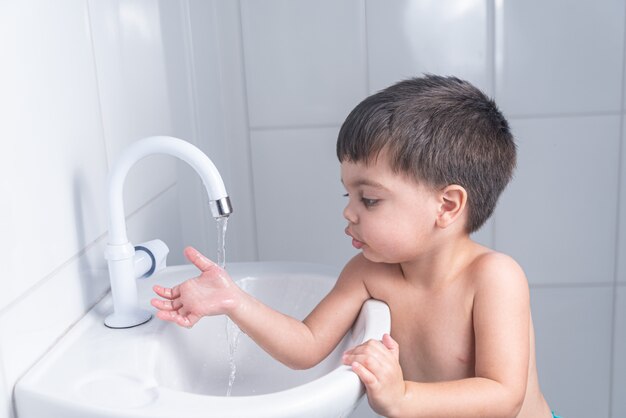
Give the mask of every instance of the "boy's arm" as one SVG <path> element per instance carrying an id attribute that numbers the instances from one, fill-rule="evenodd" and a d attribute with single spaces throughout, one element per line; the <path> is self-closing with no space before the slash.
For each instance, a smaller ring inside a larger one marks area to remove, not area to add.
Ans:
<path id="1" fill-rule="evenodd" d="M 521 408 L 525 394 L 528 374 L 530 346 L 529 333 L 530 321 L 528 285 L 523 272 L 515 262 L 506 256 L 494 254 L 481 266 L 475 294 L 473 314 L 475 337 L 475 377 L 452 381 L 429 383 L 404 381 L 398 361 L 398 345 L 387 335 L 382 342 L 371 341 L 347 352 L 344 356 L 344 362 L 351 365 L 366 386 L 370 403 L 379 414 L 390 417 L 515 417 Z"/>
<path id="2" fill-rule="evenodd" d="M 276 311 L 265 305 L 240 289 L 230 278 L 227 272 L 209 260 L 196 250 L 189 246 L 185 251 L 186 257 L 202 271 L 201 276 L 186 281 L 171 289 L 154 286 L 155 292 L 166 300 L 152 299 L 152 305 L 159 309 L 157 316 L 162 319 L 174 322 L 182 326 L 191 327 L 204 316 L 226 314 L 249 336 L 266 351 L 279 361 L 293 368 L 308 368 L 315 365 L 329 354 L 353 323 L 363 303 L 369 296 L 362 279 L 363 267 L 353 261 L 345 267 L 333 289 L 318 305 L 303 322 Z"/>

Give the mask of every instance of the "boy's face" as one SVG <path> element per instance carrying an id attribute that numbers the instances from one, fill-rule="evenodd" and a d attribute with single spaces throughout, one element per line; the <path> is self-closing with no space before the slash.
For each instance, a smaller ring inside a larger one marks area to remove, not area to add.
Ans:
<path id="1" fill-rule="evenodd" d="M 349 223 L 345 233 L 353 238 L 353 247 L 362 250 L 366 258 L 375 262 L 400 263 L 414 260 L 427 250 L 427 244 L 436 226 L 435 222 L 440 205 L 437 192 L 420 184 L 406 176 L 392 171 L 385 156 L 382 152 L 376 160 L 369 163 L 344 161 L 341 165 L 342 182 L 348 193 L 348 203 L 343 213 Z"/>

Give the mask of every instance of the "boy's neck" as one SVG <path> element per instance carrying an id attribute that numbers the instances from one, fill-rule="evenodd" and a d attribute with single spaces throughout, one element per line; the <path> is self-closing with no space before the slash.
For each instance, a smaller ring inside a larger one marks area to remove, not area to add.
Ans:
<path id="1" fill-rule="evenodd" d="M 458 273 L 469 260 L 469 258 L 476 249 L 478 245 L 470 239 L 469 235 L 463 234 L 452 240 L 445 240 L 445 242 L 439 245 L 434 245 L 425 253 L 417 259 L 399 264 L 405 278 L 408 282 L 416 286 L 432 290 L 440 288 L 444 286 L 458 277 Z"/>

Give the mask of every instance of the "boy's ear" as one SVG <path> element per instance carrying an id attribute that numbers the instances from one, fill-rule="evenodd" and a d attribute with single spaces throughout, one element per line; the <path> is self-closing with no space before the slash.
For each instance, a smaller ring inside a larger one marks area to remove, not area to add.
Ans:
<path id="1" fill-rule="evenodd" d="M 436 221 L 437 226 L 441 228 L 446 228 L 462 217 L 467 203 L 467 191 L 462 186 L 453 184 L 446 187 L 440 192 L 440 203 L 439 210 Z"/>

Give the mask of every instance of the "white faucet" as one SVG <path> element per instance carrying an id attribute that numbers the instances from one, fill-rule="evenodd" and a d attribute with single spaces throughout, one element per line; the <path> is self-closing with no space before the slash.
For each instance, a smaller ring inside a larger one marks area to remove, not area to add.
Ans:
<path id="1" fill-rule="evenodd" d="M 222 178 L 212 161 L 196 147 L 180 139 L 164 136 L 155 136 L 142 139 L 129 146 L 112 168 L 109 174 L 109 200 L 108 243 L 104 254 L 108 264 L 114 307 L 114 312 L 105 319 L 105 325 L 111 328 L 128 328 L 143 324 L 151 319 L 151 313 L 138 307 L 134 260 L 135 248 L 127 239 L 123 200 L 123 185 L 128 172 L 135 163 L 146 156 L 154 154 L 168 154 L 177 157 L 191 165 L 201 177 L 208 194 L 212 215 L 216 218 L 227 216 L 233 211 Z"/>

